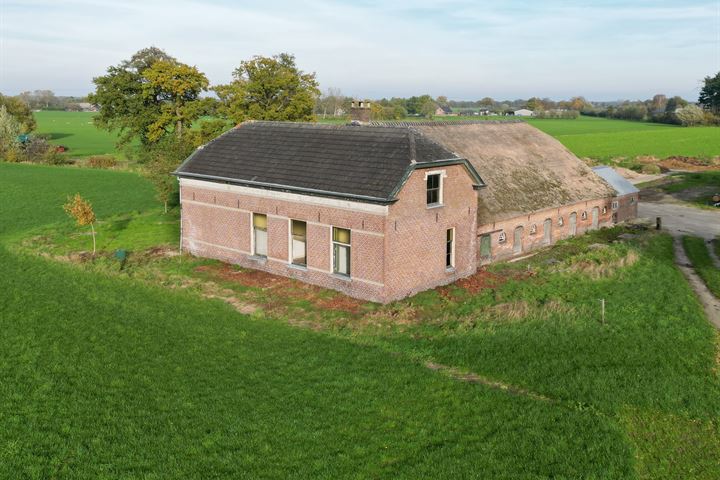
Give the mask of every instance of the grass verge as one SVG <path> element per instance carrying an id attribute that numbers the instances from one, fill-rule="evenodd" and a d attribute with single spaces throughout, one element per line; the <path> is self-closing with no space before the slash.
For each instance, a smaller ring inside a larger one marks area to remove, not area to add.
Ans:
<path id="1" fill-rule="evenodd" d="M 682 240 L 685 251 L 695 270 L 702 279 L 708 288 L 716 297 L 720 298 L 720 270 L 711 257 L 708 248 L 712 248 L 701 237 L 683 236 Z"/>

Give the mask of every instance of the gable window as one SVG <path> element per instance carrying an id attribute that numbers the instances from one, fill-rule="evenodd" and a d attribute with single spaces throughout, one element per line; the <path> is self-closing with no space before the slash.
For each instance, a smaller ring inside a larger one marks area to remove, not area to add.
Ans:
<path id="1" fill-rule="evenodd" d="M 445 251 L 446 261 L 446 269 L 450 269 L 454 268 L 455 264 L 455 228 L 451 228 L 446 230 L 446 247 Z"/>
<path id="2" fill-rule="evenodd" d="M 617 210 L 619 207 L 619 202 L 617 201 L 613 201 L 611 205 L 612 210 Z"/>
<path id="3" fill-rule="evenodd" d="M 307 262 L 307 225 L 305 221 L 291 220 L 291 260 L 293 265 L 306 266 Z"/>
<path id="4" fill-rule="evenodd" d="M 441 174 L 437 173 L 438 174 L 428 174 L 426 178 L 426 202 L 428 206 L 440 205 L 442 203 L 441 186 L 442 181 Z"/>
<path id="5" fill-rule="evenodd" d="M 333 227 L 332 233 L 333 247 L 333 273 L 350 277 L 351 237 L 351 231 L 348 229 Z"/>
<path id="6" fill-rule="evenodd" d="M 264 214 L 253 213 L 253 254 L 257 256 L 266 257 L 267 255 L 267 216 Z"/>

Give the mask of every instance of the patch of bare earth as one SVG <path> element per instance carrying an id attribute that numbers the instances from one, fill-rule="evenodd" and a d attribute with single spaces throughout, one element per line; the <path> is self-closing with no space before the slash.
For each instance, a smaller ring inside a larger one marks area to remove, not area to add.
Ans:
<path id="1" fill-rule="evenodd" d="M 257 288 L 277 294 L 273 298 L 289 298 L 308 301 L 318 308 L 344 311 L 351 314 L 359 313 L 364 302 L 350 297 L 338 292 L 331 292 L 325 289 L 293 279 L 272 274 L 260 270 L 240 269 L 229 264 L 201 266 L 195 270 L 206 273 L 225 281 L 236 283 L 245 287 Z M 270 311 L 279 305 L 275 303 L 268 303 L 262 306 Z"/>
<path id="2" fill-rule="evenodd" d="M 657 163 L 661 169 L 672 170 L 679 170 L 695 172 L 713 170 L 720 170 L 720 157 L 716 157 L 712 159 L 702 159 L 694 157 L 680 156 L 671 156 Z"/>

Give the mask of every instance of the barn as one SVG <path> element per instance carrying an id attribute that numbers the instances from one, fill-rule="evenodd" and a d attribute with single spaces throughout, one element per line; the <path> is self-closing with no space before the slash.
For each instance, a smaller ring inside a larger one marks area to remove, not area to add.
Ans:
<path id="1" fill-rule="evenodd" d="M 566 237 L 613 224 L 612 206 L 619 192 L 553 138 L 521 121 L 396 122 L 337 125 L 252 121 L 243 123 L 197 150 L 177 170 L 181 191 L 181 245 L 185 251 L 339 290 L 355 297 L 385 303 L 473 274 L 482 264 L 522 255 Z"/>

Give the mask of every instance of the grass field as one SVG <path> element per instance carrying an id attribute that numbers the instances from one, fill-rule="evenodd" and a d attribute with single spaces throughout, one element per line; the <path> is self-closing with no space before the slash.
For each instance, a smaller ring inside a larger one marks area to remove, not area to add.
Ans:
<path id="1" fill-rule="evenodd" d="M 713 247 L 705 242 L 705 240 L 699 237 L 687 236 L 683 236 L 682 240 L 684 249 L 694 268 L 709 289 L 716 297 L 720 298 L 720 269 L 713 261 L 708 249 Z"/>
<path id="2" fill-rule="evenodd" d="M 84 157 L 92 155 L 109 154 L 118 154 L 115 146 L 117 136 L 106 131 L 97 129 L 93 123 L 94 112 L 39 111 L 34 113 L 37 124 L 36 133 L 50 134 L 52 143 L 65 146 L 69 148 L 68 156 L 73 157 Z"/>
<path id="3" fill-rule="evenodd" d="M 641 155 L 648 155 L 664 158 L 670 156 L 694 156 L 706 158 L 720 156 L 720 127 L 701 127 L 685 128 L 677 126 L 589 117 L 581 117 L 575 120 L 555 119 L 526 119 L 529 123 L 555 137 L 577 155 L 602 160 L 617 157 L 633 157 Z M 80 157 L 98 154 L 115 153 L 115 136 L 94 127 L 92 120 L 93 113 L 81 112 L 57 112 L 43 111 L 34 113 L 38 124 L 38 133 L 51 133 L 54 143 L 66 145 L 70 148 L 69 156 Z"/>
<path id="4" fill-rule="evenodd" d="M 289 298 L 302 284 L 293 284 L 279 291 L 263 285 L 249 287 L 213 274 L 223 267 L 217 262 L 180 257 L 134 260 L 121 272 L 109 262 L 75 264 L 48 260 L 36 254 L 88 248 L 59 207 L 66 195 L 79 191 L 93 200 L 101 223 L 98 227 L 101 249 L 127 248 L 135 251 L 176 238 L 177 214 L 162 215 L 145 180 L 130 173 L 0 164 L 0 262 L 4 269 L 0 287 L 0 477 L 53 478 L 176 478 L 201 477 L 288 478 L 569 478 L 715 479 L 720 477 L 720 386 L 717 337 L 673 261 L 670 237 L 648 234 L 630 242 L 613 242 L 621 230 L 605 230 L 564 243 L 524 262 L 497 265 L 490 274 L 505 280 L 474 294 L 459 286 L 433 290 L 385 307 L 363 304 L 357 312 L 320 308 L 306 299 Z M 240 314 L 223 301 L 202 299 L 192 288 L 161 288 L 172 276 L 217 283 L 219 290 L 263 307 L 251 316 Z M 444 369 L 428 370 L 426 361 L 473 373 L 472 381 L 459 381 Z M 606 323 L 599 322 L 598 299 L 607 301 Z M 587 248 L 592 242 L 609 245 L 601 249 Z M 314 329 L 292 327 L 313 321 Z M 196 266 L 212 267 L 198 274 Z"/>

